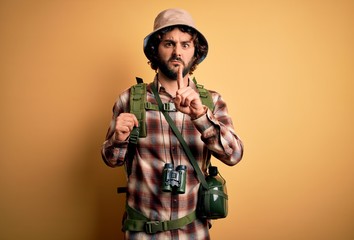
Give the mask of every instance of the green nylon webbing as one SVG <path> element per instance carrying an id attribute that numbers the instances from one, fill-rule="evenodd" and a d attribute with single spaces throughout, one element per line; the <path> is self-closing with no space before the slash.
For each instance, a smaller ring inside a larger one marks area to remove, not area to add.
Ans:
<path id="1" fill-rule="evenodd" d="M 131 87 L 130 102 L 130 112 L 134 114 L 136 117 L 139 123 L 139 137 L 146 137 L 146 115 L 145 106 L 144 104 L 146 100 L 146 88 L 147 84 L 145 83 L 139 83 Z"/>
<path id="2" fill-rule="evenodd" d="M 202 103 L 206 106 L 212 111 L 213 111 L 215 106 L 213 102 L 212 98 L 209 91 L 205 89 L 203 85 L 197 83 L 197 82 L 194 76 L 193 81 L 195 83 L 199 93 Z"/>
<path id="3" fill-rule="evenodd" d="M 145 231 L 146 233 L 153 234 L 157 232 L 173 230 L 178 229 L 193 222 L 193 221 L 197 219 L 196 212 L 194 211 L 183 217 L 178 219 L 163 221 L 158 221 L 150 220 L 144 215 L 138 211 L 132 208 L 128 205 L 126 205 L 127 217 L 124 222 L 123 229 L 124 231 L 128 230 L 129 231 Z"/>

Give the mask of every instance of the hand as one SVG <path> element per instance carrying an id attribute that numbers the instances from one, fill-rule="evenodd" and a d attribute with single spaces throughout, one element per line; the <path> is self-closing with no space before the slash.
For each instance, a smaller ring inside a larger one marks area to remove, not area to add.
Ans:
<path id="1" fill-rule="evenodd" d="M 181 64 L 178 69 L 178 74 L 177 79 L 178 89 L 176 93 L 176 97 L 174 102 L 177 110 L 183 113 L 187 114 L 193 119 L 194 119 L 202 115 L 205 111 L 202 103 L 200 99 L 199 95 L 195 90 L 190 87 L 185 87 L 184 85 L 183 74 L 183 67 Z"/>
<path id="2" fill-rule="evenodd" d="M 131 130 L 132 132 L 133 127 L 138 127 L 138 121 L 135 115 L 130 113 L 121 113 L 116 119 L 116 125 L 115 130 L 116 136 L 116 140 L 121 141 L 123 141 L 127 139 L 130 134 Z"/>

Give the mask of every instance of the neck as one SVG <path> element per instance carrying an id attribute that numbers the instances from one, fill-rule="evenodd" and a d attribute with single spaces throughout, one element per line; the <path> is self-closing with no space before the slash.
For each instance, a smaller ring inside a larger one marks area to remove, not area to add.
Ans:
<path id="1" fill-rule="evenodd" d="M 178 87 L 177 80 L 166 77 L 163 73 L 159 72 L 158 73 L 157 75 L 159 83 L 164 87 L 167 92 L 173 96 L 175 96 L 178 89 Z M 183 78 L 184 84 L 184 86 L 187 86 L 188 84 L 188 80 L 189 76 L 188 74 Z"/>

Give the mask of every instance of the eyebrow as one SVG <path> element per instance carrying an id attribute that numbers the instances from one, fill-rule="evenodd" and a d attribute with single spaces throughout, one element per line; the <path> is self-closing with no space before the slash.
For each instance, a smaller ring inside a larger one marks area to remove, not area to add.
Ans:
<path id="1" fill-rule="evenodd" d="M 168 42 L 176 44 L 177 42 L 177 41 L 169 39 L 164 39 L 166 40 L 162 40 L 162 42 Z M 185 41 L 181 41 L 182 44 L 187 43 L 189 43 L 193 42 L 193 39 L 192 39 Z"/>

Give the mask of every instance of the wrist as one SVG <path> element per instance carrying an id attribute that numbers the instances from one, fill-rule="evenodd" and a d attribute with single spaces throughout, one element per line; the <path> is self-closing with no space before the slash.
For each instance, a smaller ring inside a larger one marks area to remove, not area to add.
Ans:
<path id="1" fill-rule="evenodd" d="M 113 140 L 116 142 L 123 142 L 127 140 L 129 135 L 124 134 L 120 134 L 116 132 L 115 132 L 113 136 Z"/>
<path id="2" fill-rule="evenodd" d="M 198 111 L 194 114 L 193 114 L 190 116 L 192 120 L 198 119 L 199 118 L 206 114 L 207 108 L 206 106 L 202 106 L 204 107 L 199 111 Z"/>

